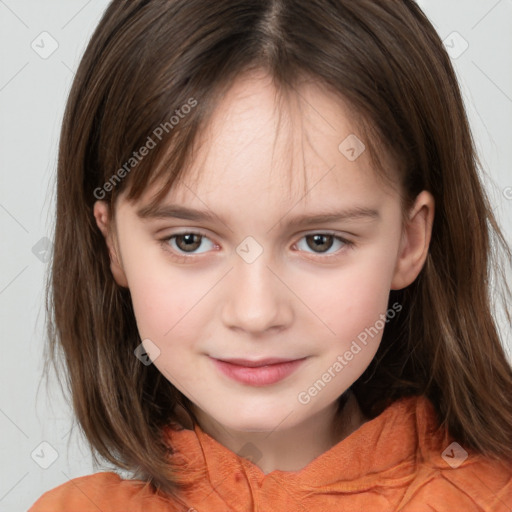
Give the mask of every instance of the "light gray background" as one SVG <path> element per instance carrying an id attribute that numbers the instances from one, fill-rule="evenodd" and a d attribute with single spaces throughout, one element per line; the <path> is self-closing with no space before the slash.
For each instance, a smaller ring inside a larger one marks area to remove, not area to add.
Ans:
<path id="1" fill-rule="evenodd" d="M 44 341 L 44 284 L 48 263 L 43 260 L 49 253 L 44 239 L 53 237 L 54 179 L 60 125 L 68 91 L 81 55 L 108 2 L 104 0 L 0 0 L 0 223 L 2 247 L 0 265 L 0 308 L 2 336 L 0 415 L 0 511 L 25 511 L 44 492 L 72 478 L 94 472 L 90 455 L 86 446 L 74 430 L 68 446 L 68 434 L 73 425 L 72 416 L 56 387 L 51 388 L 48 400 L 44 385 L 38 390 L 42 368 L 42 349 Z M 509 240 L 512 236 L 512 0 L 424 0 L 419 2 L 450 49 L 461 83 L 477 146 L 487 173 L 485 180 L 493 206 Z M 42 58 L 30 45 L 35 44 L 40 53 L 51 49 L 52 37 L 59 46 L 48 58 Z M 512 346 L 510 333 L 500 319 L 507 351 L 511 352 Z M 46 470 L 37 464 L 51 463 L 54 448 L 58 458 Z M 53 448 L 39 444 L 47 441 Z M 46 31 L 52 36 L 39 35 Z"/>

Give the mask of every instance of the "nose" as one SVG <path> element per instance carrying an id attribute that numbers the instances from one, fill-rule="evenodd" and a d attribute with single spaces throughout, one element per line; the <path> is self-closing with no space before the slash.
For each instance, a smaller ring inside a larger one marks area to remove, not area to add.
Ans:
<path id="1" fill-rule="evenodd" d="M 225 325 L 231 329 L 256 335 L 271 331 L 279 331 L 289 327 L 294 317 L 292 302 L 293 294 L 286 285 L 282 276 L 270 266 L 265 252 L 255 261 L 249 264 L 237 255 L 234 258 L 234 267 L 227 277 L 228 281 L 225 289 L 226 295 L 222 307 L 222 319 Z"/>

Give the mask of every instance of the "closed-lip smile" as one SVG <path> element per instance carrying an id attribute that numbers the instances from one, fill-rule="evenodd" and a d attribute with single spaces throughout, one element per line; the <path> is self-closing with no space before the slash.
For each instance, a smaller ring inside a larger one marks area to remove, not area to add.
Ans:
<path id="1" fill-rule="evenodd" d="M 277 383 L 292 374 L 302 363 L 307 357 L 297 359 L 268 358 L 257 360 L 251 360 L 235 358 L 223 359 L 211 358 L 218 370 L 225 376 L 240 383 L 252 386 L 265 386 Z"/>
<path id="2" fill-rule="evenodd" d="M 249 367 L 253 368 L 277 364 L 286 363 L 299 360 L 299 359 L 270 358 L 269 358 L 258 360 L 256 361 L 244 359 L 217 359 L 220 361 L 239 366 L 245 367 Z"/>

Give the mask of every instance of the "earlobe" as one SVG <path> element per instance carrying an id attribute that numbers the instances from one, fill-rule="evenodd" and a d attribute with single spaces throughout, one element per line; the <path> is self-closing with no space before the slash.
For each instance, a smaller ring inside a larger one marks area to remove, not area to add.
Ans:
<path id="1" fill-rule="evenodd" d="M 422 191 L 417 197 L 414 205 L 411 210 L 408 223 L 404 228 L 400 249 L 391 286 L 391 290 L 400 290 L 410 285 L 417 277 L 422 269 L 427 257 L 431 238 L 434 215 L 435 201 L 432 195 L 427 191 Z"/>
<path id="2" fill-rule="evenodd" d="M 113 240 L 114 236 L 110 224 L 110 218 L 109 205 L 104 201 L 97 200 L 94 205 L 93 211 L 96 222 L 105 239 L 110 257 L 110 267 L 114 278 L 117 284 L 128 289 L 128 282 L 119 257 L 118 256 L 118 251 Z"/>

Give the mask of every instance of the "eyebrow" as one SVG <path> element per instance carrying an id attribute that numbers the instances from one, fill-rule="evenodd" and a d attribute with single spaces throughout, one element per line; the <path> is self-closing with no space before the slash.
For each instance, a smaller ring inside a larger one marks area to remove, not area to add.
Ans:
<path id="1" fill-rule="evenodd" d="M 337 211 L 330 211 L 308 214 L 301 214 L 290 219 L 287 224 L 291 226 L 300 225 L 308 225 L 360 219 L 378 220 L 381 218 L 379 210 L 365 207 L 353 207 Z M 215 222 L 219 220 L 225 224 L 225 220 L 210 211 L 193 209 L 179 205 L 166 204 L 162 205 L 148 206 L 140 208 L 137 212 L 138 217 L 144 220 L 173 218 L 196 221 Z M 277 224 L 283 224 L 283 220 L 289 214 L 285 214 Z"/>

